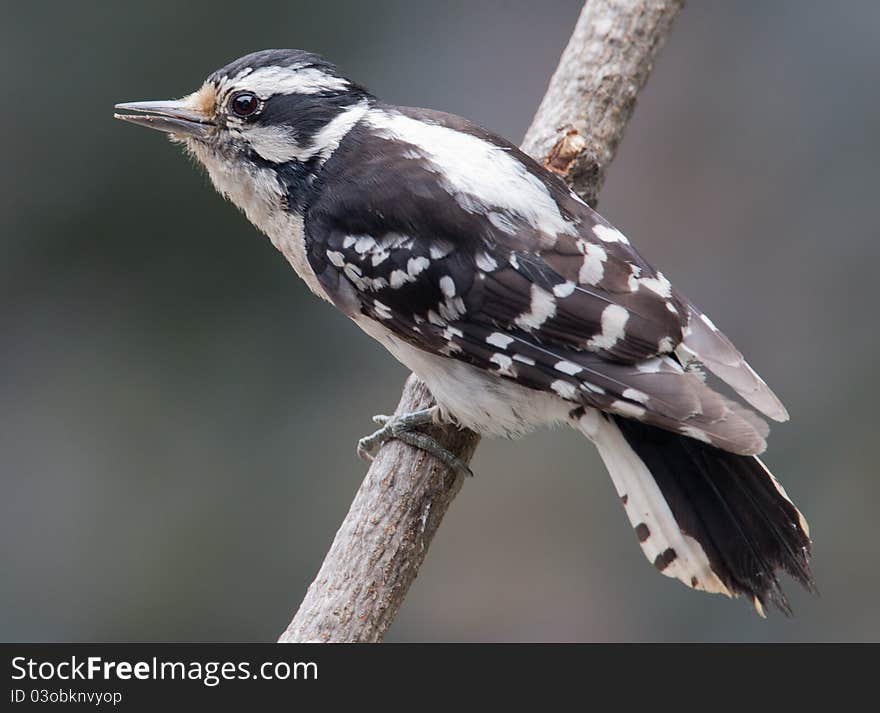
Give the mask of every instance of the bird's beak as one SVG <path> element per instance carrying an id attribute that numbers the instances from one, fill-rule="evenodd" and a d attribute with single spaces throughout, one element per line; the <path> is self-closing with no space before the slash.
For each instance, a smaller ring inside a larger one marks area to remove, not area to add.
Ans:
<path id="1" fill-rule="evenodd" d="M 137 114 L 114 113 L 114 118 L 179 136 L 204 138 L 214 125 L 209 116 L 195 108 L 189 98 L 179 100 L 151 101 L 121 103 L 114 106 L 116 110 L 142 112 Z"/>

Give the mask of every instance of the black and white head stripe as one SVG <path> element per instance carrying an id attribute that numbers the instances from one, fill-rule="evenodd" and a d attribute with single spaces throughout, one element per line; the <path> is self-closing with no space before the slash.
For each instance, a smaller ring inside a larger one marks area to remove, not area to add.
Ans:
<path id="1" fill-rule="evenodd" d="M 294 170 L 295 183 L 302 184 L 336 148 L 339 142 L 364 115 L 374 98 L 360 86 L 340 76 L 334 65 L 313 54 L 296 50 L 265 50 L 242 57 L 210 75 L 201 90 L 192 96 L 194 101 L 210 104 L 217 124 L 223 131 L 216 135 L 215 149 L 229 153 L 236 151 L 253 160 L 275 166 L 295 162 L 301 164 L 314 163 L 305 171 Z M 245 116 L 237 115 L 231 104 L 241 95 L 253 96 L 256 109 Z"/>
<path id="2" fill-rule="evenodd" d="M 335 66 L 317 55 L 299 50 L 263 50 L 245 56 L 232 62 L 209 76 L 208 81 L 214 84 L 221 96 L 241 88 L 255 93 L 263 99 L 279 94 L 324 94 L 345 91 L 354 85 L 348 80 L 340 76 Z"/>

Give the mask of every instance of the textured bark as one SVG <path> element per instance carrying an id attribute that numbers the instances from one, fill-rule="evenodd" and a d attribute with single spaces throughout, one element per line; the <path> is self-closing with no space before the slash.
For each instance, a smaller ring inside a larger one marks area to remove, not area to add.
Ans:
<path id="1" fill-rule="evenodd" d="M 554 75 L 523 142 L 522 149 L 534 157 L 544 157 L 544 165 L 563 177 L 590 205 L 594 205 L 608 166 L 613 159 L 625 128 L 634 111 L 637 96 L 647 80 L 658 52 L 669 33 L 673 21 L 683 5 L 683 0 L 644 1 L 628 0 L 593 0 L 586 3 Z"/>
<path id="2" fill-rule="evenodd" d="M 293 620 L 281 636 L 279 642 L 380 642 L 396 615 L 423 562 L 432 539 L 463 480 L 423 452 L 396 441 L 385 444 L 373 462 L 322 565 Z M 589 204 L 594 205 L 608 165 L 614 156 L 640 90 L 684 0 L 588 0 L 523 143 L 523 149 L 566 180 Z M 480 441 L 476 433 L 447 426 L 435 429 L 434 435 L 440 443 L 468 463 Z M 434 404 L 429 392 L 417 378 L 409 376 L 397 408 L 398 415 L 426 408 Z"/>

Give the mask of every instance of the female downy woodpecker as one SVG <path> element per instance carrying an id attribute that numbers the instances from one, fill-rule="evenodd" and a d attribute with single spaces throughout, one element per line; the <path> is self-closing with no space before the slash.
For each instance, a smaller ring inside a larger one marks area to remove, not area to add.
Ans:
<path id="1" fill-rule="evenodd" d="M 724 382 L 753 408 L 780 422 L 789 417 L 783 405 L 713 322 L 640 256 L 627 239 L 549 172 L 510 143 L 453 114 L 384 104 L 319 56 L 299 50 L 265 50 L 242 57 L 210 75 L 198 90 L 180 100 L 119 104 L 117 118 L 166 132 L 204 165 L 215 187 L 264 232 L 315 294 L 335 305 L 425 382 L 438 403 L 435 416 L 487 434 L 513 436 L 560 422 L 568 423 L 597 445 L 646 557 L 663 573 L 699 590 L 748 597 L 760 614 L 768 601 L 790 612 L 776 574 L 782 569 L 811 589 L 808 524 L 759 458 L 769 429 L 759 415 L 708 386 L 698 364 Z M 411 432 L 424 421 L 417 415 L 382 431 L 432 449 L 424 435 Z"/>

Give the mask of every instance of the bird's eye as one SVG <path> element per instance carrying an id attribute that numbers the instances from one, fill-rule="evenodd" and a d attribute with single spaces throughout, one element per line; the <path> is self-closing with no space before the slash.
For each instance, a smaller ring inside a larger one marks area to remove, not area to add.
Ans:
<path id="1" fill-rule="evenodd" d="M 252 116 L 256 113 L 260 106 L 260 100 L 254 94 L 247 92 L 241 92 L 234 95 L 230 98 L 229 105 L 231 110 L 236 116 L 244 118 Z"/>

